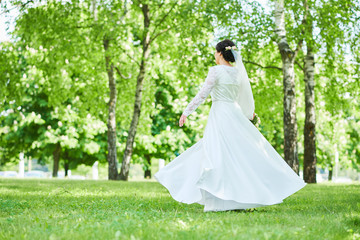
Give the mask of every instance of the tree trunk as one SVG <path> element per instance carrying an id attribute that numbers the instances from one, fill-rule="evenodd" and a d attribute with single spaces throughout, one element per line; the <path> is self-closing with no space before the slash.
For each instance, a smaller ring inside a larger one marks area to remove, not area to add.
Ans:
<path id="1" fill-rule="evenodd" d="M 299 175 L 299 165 L 297 147 L 297 130 L 296 107 L 295 85 L 294 72 L 294 65 L 289 58 L 283 59 L 283 65 L 284 69 L 283 71 L 284 99 L 283 121 L 284 125 L 284 154 L 285 160 L 292 169 Z"/>
<path id="2" fill-rule="evenodd" d="M 142 10 L 144 17 L 144 33 L 142 42 L 143 48 L 142 60 L 141 60 L 138 77 L 137 78 L 137 82 L 135 98 L 134 110 L 132 119 L 128 134 L 127 140 L 122 162 L 121 171 L 119 175 L 119 180 L 127 180 L 129 172 L 131 159 L 133 150 L 133 145 L 135 137 L 139 119 L 141 111 L 141 105 L 143 85 L 143 81 L 145 76 L 146 66 L 149 56 L 150 51 L 149 47 L 150 41 L 149 25 L 150 27 L 149 9 L 147 4 L 142 4 Z"/>
<path id="3" fill-rule="evenodd" d="M 66 178 L 68 176 L 69 164 L 70 163 L 66 160 L 64 164 L 65 176 Z"/>
<path id="4" fill-rule="evenodd" d="M 305 91 L 305 113 L 306 111 L 304 130 L 304 178 L 305 182 L 310 183 L 316 183 L 316 161 L 317 163 L 316 154 L 316 141 L 315 126 L 316 122 L 315 113 L 315 101 L 314 84 L 315 86 L 314 77 L 314 55 L 312 51 L 308 45 L 307 54 L 305 60 L 304 69 Z"/>
<path id="5" fill-rule="evenodd" d="M 333 165 L 330 165 L 331 169 L 329 169 L 328 180 L 328 181 L 332 181 L 333 171 Z"/>
<path id="6" fill-rule="evenodd" d="M 60 157 L 61 147 L 59 143 L 57 143 L 55 147 L 55 150 L 53 152 L 53 170 L 52 177 L 58 177 L 59 163 Z"/>
<path id="7" fill-rule="evenodd" d="M 316 164 L 317 160 L 316 155 L 316 140 L 315 127 L 316 123 L 315 112 L 315 101 L 314 84 L 315 86 L 314 77 L 314 55 L 312 51 L 308 48 L 304 66 L 305 94 L 305 108 L 306 116 L 305 114 L 304 137 L 304 178 L 305 182 L 310 183 L 316 183 Z"/>
<path id="8" fill-rule="evenodd" d="M 297 149 L 297 131 L 296 108 L 295 83 L 294 70 L 295 52 L 291 50 L 286 38 L 284 4 L 284 0 L 277 0 L 275 3 L 275 23 L 276 27 L 275 32 L 277 36 L 277 42 L 280 53 L 282 58 L 283 80 L 284 102 L 283 101 L 284 108 L 283 112 L 284 114 L 283 118 L 284 128 L 284 154 L 285 160 L 292 169 L 299 175 L 299 165 Z"/>
<path id="9" fill-rule="evenodd" d="M 315 65 L 313 49 L 313 37 L 312 18 L 309 10 L 309 6 L 307 0 L 304 0 L 304 7 L 305 11 L 304 18 L 304 28 L 308 37 L 306 40 L 307 53 L 304 60 L 304 70 L 305 92 L 305 112 L 304 139 L 304 175 L 303 175 L 305 182 L 310 183 L 316 183 L 316 137 L 315 127 L 316 123 L 315 110 L 315 95 L 314 88 L 315 84 L 314 75 L 314 65 Z"/>
<path id="10" fill-rule="evenodd" d="M 151 155 L 147 154 L 145 156 L 147 162 L 146 167 L 144 174 L 144 178 L 147 179 L 151 179 Z"/>
<path id="11" fill-rule="evenodd" d="M 314 55 L 309 47 L 305 60 L 304 70 L 305 90 L 305 108 L 306 116 L 305 114 L 304 137 L 304 178 L 305 182 L 310 183 L 316 183 L 316 164 L 317 160 L 316 155 L 316 141 L 315 126 L 316 122 L 315 113 L 315 101 L 314 84 L 315 86 L 314 77 Z"/>
<path id="12" fill-rule="evenodd" d="M 108 166 L 108 180 L 117 180 L 118 176 L 117 161 L 116 138 L 116 103 L 117 97 L 116 82 L 114 76 L 114 66 L 111 60 L 109 50 L 109 46 L 110 40 L 106 37 L 103 38 L 103 44 L 105 52 L 105 56 L 106 70 L 108 75 L 110 94 L 110 99 L 108 104 L 109 106 L 109 112 L 107 125 L 108 129 L 107 133 L 108 139 L 107 138 L 108 146 L 108 152 L 107 156 Z"/>

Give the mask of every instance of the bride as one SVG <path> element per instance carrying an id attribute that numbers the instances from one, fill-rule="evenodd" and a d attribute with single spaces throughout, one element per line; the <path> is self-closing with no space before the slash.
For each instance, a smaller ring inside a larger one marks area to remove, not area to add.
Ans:
<path id="1" fill-rule="evenodd" d="M 240 55 L 234 43 L 230 40 L 223 40 L 216 45 L 215 58 L 217 66 L 210 67 L 205 81 L 199 92 L 188 105 L 184 111 L 179 121 L 179 127 L 183 126 L 187 117 L 211 94 L 212 103 L 203 137 L 195 144 L 178 156 L 154 175 L 158 182 L 168 189 L 172 197 L 179 202 L 190 204 L 195 202 L 204 206 L 204 212 L 254 208 L 282 203 L 284 199 L 303 188 L 306 184 L 288 165 L 258 130 L 249 120 L 253 119 L 255 106 L 250 83 Z M 231 61 L 237 66 L 232 66 Z"/>

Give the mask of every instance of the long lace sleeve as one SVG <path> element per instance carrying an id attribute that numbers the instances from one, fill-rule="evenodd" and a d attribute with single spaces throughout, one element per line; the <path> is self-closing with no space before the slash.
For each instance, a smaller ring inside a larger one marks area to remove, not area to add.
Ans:
<path id="1" fill-rule="evenodd" d="M 205 101 L 205 100 L 210 93 L 216 83 L 216 72 L 214 67 L 211 67 L 209 70 L 208 74 L 205 81 L 200 90 L 197 94 L 187 106 L 183 113 L 185 116 L 189 116 L 193 111 L 195 111 L 198 106 Z"/>

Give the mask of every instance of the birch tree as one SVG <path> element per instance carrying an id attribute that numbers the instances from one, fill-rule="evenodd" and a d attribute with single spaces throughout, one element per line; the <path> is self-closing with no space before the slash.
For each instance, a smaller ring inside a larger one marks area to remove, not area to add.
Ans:
<path id="1" fill-rule="evenodd" d="M 305 86 L 305 112 L 304 135 L 304 180 L 308 183 L 316 183 L 316 167 L 317 161 L 316 148 L 316 138 L 315 95 L 325 95 L 322 93 L 315 94 L 315 90 L 316 80 L 321 76 L 326 76 L 329 72 L 333 78 L 336 74 L 333 64 L 342 65 L 345 73 L 348 64 L 344 59 L 344 55 L 348 54 L 345 49 L 353 42 L 359 41 L 354 35 L 359 34 L 358 29 L 359 25 L 356 19 L 359 12 L 359 4 L 352 0 L 340 1 L 334 0 L 330 1 L 321 1 L 303 0 L 303 9 L 302 36 L 306 45 L 305 49 L 307 53 L 303 56 L 304 62 L 303 70 Z M 346 101 L 343 97 L 346 91 L 350 94 L 350 88 L 345 88 L 339 89 L 339 85 L 344 85 L 340 79 L 334 79 L 327 84 L 325 92 L 332 92 L 332 98 L 338 99 L 333 107 L 338 110 L 343 109 L 350 107 L 339 103 Z M 330 62 L 331 64 L 321 64 L 321 59 L 319 62 L 320 67 L 326 69 L 315 76 L 315 55 L 322 56 L 325 58 L 320 58 Z M 345 84 L 349 86 L 353 80 L 348 71 L 349 76 Z M 319 34 L 314 35 L 313 30 L 315 27 L 319 29 Z M 338 90 L 331 91 L 332 88 L 337 88 Z"/>
<path id="2" fill-rule="evenodd" d="M 142 99 L 143 83 L 150 52 L 150 45 L 152 41 L 154 41 L 157 36 L 150 33 L 150 18 L 149 5 L 146 3 L 143 4 L 139 2 L 139 6 L 141 9 L 143 17 L 143 27 L 144 27 L 142 39 L 141 38 L 142 46 L 142 52 L 141 61 L 139 66 L 139 70 L 137 78 L 137 83 L 136 87 L 134 109 L 131 124 L 129 130 L 122 162 L 120 174 L 119 176 L 120 180 L 127 180 L 129 172 L 131 158 L 133 150 L 133 145 L 141 111 L 141 103 Z M 169 13 L 164 14 L 164 21 L 167 16 L 174 8 L 175 4 L 169 9 Z M 155 34 L 161 34 L 162 32 L 158 32 Z M 163 24 L 160 21 L 159 24 Z M 166 28 L 163 32 L 166 32 Z"/>
<path id="3" fill-rule="evenodd" d="M 299 41 L 295 50 L 292 50 L 289 45 L 286 35 L 285 22 L 285 17 L 284 0 L 277 0 L 275 3 L 274 18 L 275 16 L 275 27 L 276 41 L 281 55 L 283 76 L 283 89 L 284 95 L 283 106 L 284 142 L 284 154 L 285 160 L 292 169 L 299 175 L 299 165 L 297 143 L 297 130 L 296 107 L 295 82 L 294 63 L 297 55 L 302 45 L 302 40 Z"/>
<path id="4" fill-rule="evenodd" d="M 152 60 L 151 51 L 156 40 L 165 35 L 168 37 L 175 33 L 184 36 L 180 37 L 183 39 L 187 36 L 186 32 L 191 32 L 192 37 L 202 36 L 206 30 L 206 27 L 210 27 L 210 20 L 204 16 L 200 9 L 206 3 L 187 1 L 180 3 L 176 1 L 167 2 L 159 1 L 148 2 L 146 1 L 136 1 L 134 7 L 140 9 L 143 23 L 143 30 L 139 37 L 142 47 L 140 61 L 135 61 L 138 66 L 138 71 L 132 120 L 127 135 L 127 139 L 120 172 L 119 177 L 120 180 L 127 180 L 128 178 L 132 154 L 133 154 L 134 143 L 140 116 L 142 109 L 142 97 L 144 85 L 144 80 L 148 72 L 148 63 Z M 166 44 L 169 42 L 164 38 L 162 38 L 162 44 L 157 44 L 160 46 L 158 51 L 162 51 L 162 48 L 171 48 L 176 46 Z M 193 25 L 198 23 L 201 27 L 197 29 L 186 30 L 187 26 Z"/>
<path id="5" fill-rule="evenodd" d="M 316 127 L 315 106 L 315 88 L 314 71 L 315 65 L 314 54 L 313 50 L 314 46 L 313 41 L 314 41 L 313 30 L 313 19 L 309 9 L 309 5 L 307 0 L 304 0 L 304 22 L 303 20 L 305 34 L 306 38 L 306 55 L 304 58 L 304 68 L 303 68 L 305 87 L 305 113 L 304 136 L 304 174 L 303 179 L 308 183 L 316 183 L 316 164 L 317 160 L 316 153 L 316 132 L 315 125 Z"/>

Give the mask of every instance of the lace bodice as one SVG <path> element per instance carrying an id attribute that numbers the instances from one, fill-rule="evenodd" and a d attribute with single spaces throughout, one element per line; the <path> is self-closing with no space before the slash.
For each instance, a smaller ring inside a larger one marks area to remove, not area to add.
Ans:
<path id="1" fill-rule="evenodd" d="M 240 84 L 237 79 L 237 69 L 234 67 L 223 65 L 218 65 L 216 66 L 210 67 L 208 74 L 203 85 L 200 90 L 197 94 L 187 106 L 183 113 L 186 116 L 190 115 L 197 107 L 205 101 L 210 93 L 213 101 L 227 101 L 232 102 L 237 101 L 238 96 L 239 92 Z"/>

